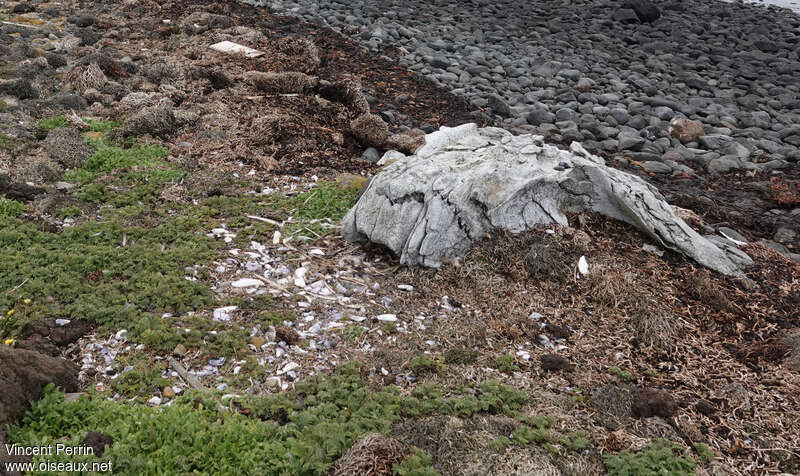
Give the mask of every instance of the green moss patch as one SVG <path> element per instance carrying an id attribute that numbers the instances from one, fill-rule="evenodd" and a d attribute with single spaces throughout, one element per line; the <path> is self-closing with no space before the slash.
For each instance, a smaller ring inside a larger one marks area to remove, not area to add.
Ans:
<path id="1" fill-rule="evenodd" d="M 0 133 L 0 149 L 8 150 L 9 151 L 13 151 L 23 143 L 18 139 L 8 135 Z"/>
<path id="2" fill-rule="evenodd" d="M 623 451 L 617 454 L 604 456 L 604 461 L 609 475 L 614 476 L 638 475 L 647 476 L 665 475 L 676 476 L 693 475 L 698 462 L 681 446 L 664 439 L 656 439 L 652 444 L 638 452 Z"/>
<path id="3" fill-rule="evenodd" d="M 81 187 L 75 193 L 76 197 L 93 203 L 105 202 L 116 207 L 121 207 L 139 204 L 153 204 L 159 197 L 164 185 L 182 176 L 182 171 L 165 161 L 169 153 L 165 147 L 158 145 L 148 145 L 125 148 L 99 141 L 93 143 L 96 151 L 81 168 L 65 173 L 64 180 L 81 183 Z M 102 180 L 98 180 L 102 175 Z"/>
<path id="4" fill-rule="evenodd" d="M 184 269 L 209 260 L 216 255 L 216 244 L 205 236 L 196 219 L 178 217 L 152 228 L 126 226 L 114 221 L 85 222 L 64 230 L 58 234 L 41 231 L 33 225 L 14 219 L 7 221 L 0 230 L 0 280 L 0 290 L 16 289 L 13 293 L 0 293 L 0 309 L 16 309 L 21 322 L 51 317 L 86 319 L 101 325 L 131 325 L 146 320 L 149 314 L 180 313 L 201 308 L 213 302 L 207 287 L 200 281 L 188 281 L 185 276 L 194 274 L 194 269 Z M 21 304 L 21 299 L 30 299 L 30 304 Z"/>
<path id="5" fill-rule="evenodd" d="M 297 195 L 280 204 L 281 206 L 292 210 L 292 217 L 299 222 L 288 226 L 290 234 L 297 233 L 310 233 L 319 236 L 326 234 L 332 228 L 324 226 L 326 220 L 333 224 L 338 223 L 356 202 L 359 192 L 358 188 L 342 188 L 333 183 L 321 182 L 315 190 Z"/>
<path id="6" fill-rule="evenodd" d="M 17 217 L 22 214 L 24 209 L 24 205 L 20 202 L 0 196 L 0 220 Z"/>
<path id="7" fill-rule="evenodd" d="M 41 119 L 39 122 L 39 128 L 44 131 L 49 131 L 55 129 L 59 127 L 68 127 L 69 125 L 65 115 L 59 115 L 48 118 Z"/>
<path id="8" fill-rule="evenodd" d="M 499 371 L 506 373 L 517 372 L 521 370 L 520 367 L 515 364 L 515 359 L 514 355 L 507 354 L 501 356 L 496 359 L 496 364 Z"/>
<path id="9" fill-rule="evenodd" d="M 130 358 L 130 362 L 123 362 L 131 367 L 120 374 L 120 376 L 112 382 L 112 388 L 117 392 L 124 396 L 140 396 L 143 400 L 145 395 L 153 395 L 165 386 L 170 384 L 170 380 L 162 377 L 163 368 L 153 367 L 148 360 L 140 356 Z"/>
<path id="10" fill-rule="evenodd" d="M 218 412 L 214 393 L 194 393 L 177 399 L 172 406 L 155 408 L 117 403 L 96 397 L 84 397 L 76 401 L 66 402 L 61 394 L 49 388 L 42 399 L 35 404 L 19 426 L 9 428 L 8 441 L 22 445 L 79 444 L 89 431 L 100 431 L 113 438 L 114 444 L 106 449 L 103 459 L 112 461 L 115 474 L 182 474 L 194 472 L 208 474 L 296 474 L 323 475 L 334 461 L 363 436 L 372 432 L 387 434 L 393 422 L 401 418 L 421 414 L 423 402 L 416 398 L 404 398 L 396 386 L 374 391 L 360 378 L 358 368 L 350 364 L 339 367 L 329 378 L 318 377 L 299 384 L 293 391 L 271 396 L 247 396 L 235 401 L 233 406 L 238 412 Z M 525 400 L 523 393 L 497 383 L 487 382 L 471 396 L 469 414 L 515 412 Z M 394 469 L 397 474 L 436 474 L 425 454 L 416 451 Z M 440 398 L 428 402 L 426 413 L 453 414 L 464 397 Z"/>
<path id="11" fill-rule="evenodd" d="M 422 375 L 432 373 L 439 373 L 443 372 L 445 368 L 444 359 L 430 356 L 428 355 L 422 354 L 412 358 L 408 366 L 415 375 Z"/>
<path id="12" fill-rule="evenodd" d="M 433 468 L 431 457 L 418 448 L 413 448 L 411 453 L 401 464 L 393 466 L 393 474 L 397 476 L 436 476 L 440 474 Z"/>

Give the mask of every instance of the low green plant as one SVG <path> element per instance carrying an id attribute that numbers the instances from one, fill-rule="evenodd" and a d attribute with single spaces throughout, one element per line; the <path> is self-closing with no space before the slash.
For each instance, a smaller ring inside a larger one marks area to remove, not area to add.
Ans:
<path id="1" fill-rule="evenodd" d="M 24 209 L 24 205 L 16 200 L 10 199 L 0 196 L 0 218 L 12 218 L 17 217 L 23 213 Z"/>
<path id="2" fill-rule="evenodd" d="M 80 207 L 72 205 L 73 206 L 69 206 L 59 209 L 55 214 L 55 216 L 62 219 L 67 218 L 76 218 L 82 215 L 84 213 Z"/>
<path id="3" fill-rule="evenodd" d="M 501 372 L 509 373 L 517 371 L 520 371 L 520 367 L 515 364 L 515 359 L 514 355 L 508 354 L 500 356 L 496 360 L 496 364 L 498 368 Z"/>
<path id="4" fill-rule="evenodd" d="M 133 168 L 155 172 L 160 168 L 169 169 L 170 165 L 163 161 L 168 155 L 168 149 L 160 145 L 145 145 L 126 148 L 104 144 L 96 144 L 96 151 L 84 164 L 79 170 L 90 173 L 110 172 L 119 169 L 128 169 Z"/>
<path id="5" fill-rule="evenodd" d="M 13 137 L 2 133 L 0 133 L 0 149 L 4 149 L 10 151 L 12 151 L 18 147 L 22 142 L 18 139 Z"/>
<path id="6" fill-rule="evenodd" d="M 39 128 L 44 131 L 49 131 L 55 129 L 59 127 L 68 127 L 69 125 L 65 115 L 58 115 L 47 118 L 41 119 L 39 122 Z"/>
<path id="7" fill-rule="evenodd" d="M 699 442 L 693 443 L 693 447 L 697 455 L 700 462 L 704 464 L 709 462 L 714 459 L 714 453 L 707 444 Z"/>
<path id="8" fill-rule="evenodd" d="M 391 386 L 374 391 L 360 376 L 359 368 L 353 364 L 339 366 L 329 377 L 314 377 L 299 383 L 292 391 L 271 395 L 246 395 L 233 399 L 238 412 L 221 412 L 217 410 L 218 393 L 192 391 L 175 399 L 172 405 L 155 408 L 112 401 L 102 396 L 88 395 L 69 402 L 50 385 L 19 424 L 8 428 L 7 442 L 26 446 L 64 443 L 79 444 L 89 431 L 101 431 L 113 439 L 113 444 L 106 449 L 103 459 L 113 462 L 114 472 L 120 474 L 291 474 L 324 475 L 335 460 L 364 435 L 374 432 L 386 434 L 397 420 L 419 413 L 420 400 L 404 398 L 397 387 Z M 514 412 L 524 399 L 524 393 L 497 383 L 486 382 L 479 390 L 475 412 L 496 413 L 505 409 Z M 430 459 L 418 450 L 394 469 L 396 474 L 434 474 Z M 434 414 L 445 414 L 453 408 L 447 401 L 455 398 L 441 398 L 442 390 L 430 388 L 426 393 L 439 395 Z M 61 456 L 56 461 L 67 461 L 67 456 Z M 151 390 L 156 382 L 148 378 Z"/>
<path id="9" fill-rule="evenodd" d="M 585 431 L 576 431 L 565 435 L 559 436 L 557 439 L 558 443 L 562 445 L 569 450 L 577 452 L 581 452 L 589 446 L 590 442 Z"/>
<path id="10" fill-rule="evenodd" d="M 613 375 L 622 380 L 630 381 L 632 382 L 637 380 L 637 378 L 629 372 L 622 370 L 615 366 L 613 366 L 608 369 L 609 374 Z"/>
<path id="11" fill-rule="evenodd" d="M 534 417 L 529 419 L 527 423 L 535 427 L 540 428 L 550 428 L 555 422 L 553 418 L 549 416 L 541 414 L 536 414 Z"/>
<path id="12" fill-rule="evenodd" d="M 202 280 L 188 281 L 186 268 L 208 261 L 217 255 L 217 244 L 205 235 L 195 218 L 176 217 L 150 228 L 127 226 L 115 220 L 79 223 L 56 234 L 40 230 L 33 224 L 14 219 L 7 220 L 0 230 L 0 290 L 16 289 L 19 294 L 33 298 L 33 303 L 19 317 L 24 321 L 54 317 L 88 320 L 98 325 L 125 326 L 132 331 L 150 315 L 157 316 L 166 312 L 177 314 L 207 306 L 213 302 L 212 295 Z M 0 293 L 0 308 L 13 309 L 17 299 L 14 294 Z"/>
<path id="13" fill-rule="evenodd" d="M 440 473 L 433 468 L 431 457 L 419 448 L 413 447 L 410 455 L 403 462 L 392 467 L 392 474 L 395 476 L 438 476 Z"/>
<path id="14" fill-rule="evenodd" d="M 182 176 L 183 172 L 165 161 L 169 153 L 165 147 L 158 145 L 143 145 L 126 148 L 110 144 L 102 140 L 91 142 L 96 151 L 81 167 L 67 172 L 64 176 L 64 180 L 82 184 L 73 194 L 79 198 L 93 203 L 105 202 L 119 208 L 139 204 L 153 204 L 158 200 L 164 185 Z M 97 177 L 104 174 L 111 178 L 111 182 L 105 181 L 101 183 L 93 182 Z M 99 129 L 111 127 L 109 123 L 99 122 L 95 125 Z"/>
<path id="15" fill-rule="evenodd" d="M 477 360 L 478 352 L 473 349 L 463 348 L 453 348 L 444 352 L 443 356 L 445 364 L 452 365 L 460 365 L 473 363 Z"/>
<path id="16" fill-rule="evenodd" d="M 257 316 L 257 320 L 262 323 L 262 326 L 267 326 L 271 325 L 273 326 L 282 325 L 286 321 L 292 322 L 296 320 L 297 318 L 296 314 L 290 311 L 260 311 Z"/>
<path id="17" fill-rule="evenodd" d="M 0 341 L 4 341 L 8 339 L 13 340 L 13 336 L 16 336 L 21 329 L 22 326 L 15 309 L 9 309 L 0 315 Z M 5 342 L 0 342 L 1 346 Z"/>
<path id="18" fill-rule="evenodd" d="M 503 452 L 507 447 L 512 445 L 512 441 L 508 437 L 504 436 L 499 436 L 490 442 L 489 445 L 491 448 L 498 452 Z"/>
<path id="19" fill-rule="evenodd" d="M 117 128 L 122 126 L 122 123 L 117 121 L 90 119 L 84 119 L 89 125 L 88 131 L 93 132 L 100 132 L 107 136 L 113 128 Z M 39 128 L 44 131 L 49 132 L 49 131 L 59 127 L 69 127 L 69 122 L 64 114 L 42 119 L 39 122 Z"/>
<path id="20" fill-rule="evenodd" d="M 524 392 L 520 391 L 496 381 L 487 381 L 480 386 L 481 392 L 480 398 L 482 406 L 486 412 L 495 413 L 503 413 L 508 414 L 517 410 L 527 401 L 527 396 Z"/>
<path id="21" fill-rule="evenodd" d="M 422 354 L 412 358 L 408 366 L 415 375 L 422 375 L 430 373 L 440 373 L 444 370 L 445 366 L 442 359 L 433 357 L 426 354 Z"/>
<path id="22" fill-rule="evenodd" d="M 686 476 L 693 475 L 697 462 L 681 445 L 673 443 L 665 439 L 655 439 L 650 445 L 638 452 L 623 451 L 619 453 L 604 456 L 604 462 L 609 476 L 628 476 L 632 475 L 651 476 L 669 475 L 674 476 Z"/>
<path id="23" fill-rule="evenodd" d="M 524 425 L 516 429 L 513 434 L 513 440 L 515 444 L 524 445 L 531 443 L 542 443 L 549 442 L 551 437 L 550 432 L 547 428 L 539 427 L 532 427 Z"/>
<path id="24" fill-rule="evenodd" d="M 152 367 L 147 360 L 139 358 L 135 360 L 131 368 L 122 371 L 118 378 L 113 380 L 112 387 L 115 391 L 126 397 L 138 397 L 140 401 L 144 401 L 162 388 L 170 383 L 169 379 L 162 377 L 162 369 Z"/>
<path id="25" fill-rule="evenodd" d="M 550 429 L 554 422 L 554 419 L 545 415 L 537 414 L 532 418 L 522 415 L 516 415 L 516 419 L 522 424 L 513 431 L 509 438 L 504 436 L 498 437 L 489 444 L 497 451 L 503 451 L 508 445 L 519 445 L 538 444 L 547 448 L 553 448 L 557 454 L 559 449 L 549 443 L 553 440 Z M 565 437 L 558 437 L 560 442 Z M 575 443 L 580 445 L 580 440 Z"/>
<path id="26" fill-rule="evenodd" d="M 89 131 L 94 132 L 99 132 L 106 136 L 110 133 L 112 129 L 122 127 L 122 122 L 120 121 L 98 120 L 92 119 L 87 120 L 89 127 Z"/>
<path id="27" fill-rule="evenodd" d="M 222 356 L 230 358 L 239 355 L 247 349 L 249 332 L 243 328 L 235 327 L 236 328 L 225 329 L 206 334 L 202 344 L 194 347 L 203 348 L 207 356 Z"/>
<path id="28" fill-rule="evenodd" d="M 362 326 L 354 325 L 350 325 L 344 330 L 344 334 L 353 341 L 365 334 L 366 330 Z"/>
<path id="29" fill-rule="evenodd" d="M 560 454 L 559 448 L 556 446 L 548 442 L 544 442 L 541 446 L 550 453 L 550 454 L 555 456 Z"/>
<path id="30" fill-rule="evenodd" d="M 328 220 L 333 224 L 338 223 L 355 203 L 358 195 L 359 190 L 354 188 L 343 189 L 330 182 L 320 182 L 316 189 L 295 196 L 280 204 L 283 207 L 292 210 L 292 215 L 296 222 L 287 227 L 289 233 L 293 234 L 311 231 L 315 235 L 321 236 L 332 230 L 323 225 L 321 220 Z"/>
<path id="31" fill-rule="evenodd" d="M 102 202 L 106 197 L 108 190 L 105 184 L 101 184 L 89 183 L 79 188 L 74 194 L 74 196 L 88 202 L 95 203 Z"/>
<path id="32" fill-rule="evenodd" d="M 523 392 L 495 381 L 486 381 L 480 387 L 480 391 L 476 394 L 462 392 L 445 396 L 445 391 L 441 386 L 432 384 L 423 384 L 412 390 L 411 395 L 402 400 L 400 411 L 404 416 L 414 417 L 437 414 L 444 414 L 468 417 L 477 413 L 486 412 L 494 414 L 514 414 L 527 400 L 527 395 Z"/>

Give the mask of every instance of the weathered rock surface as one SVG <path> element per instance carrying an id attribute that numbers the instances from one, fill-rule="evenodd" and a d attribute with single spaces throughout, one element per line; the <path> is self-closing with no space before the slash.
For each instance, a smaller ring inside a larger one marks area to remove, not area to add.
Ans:
<path id="1" fill-rule="evenodd" d="M 21 418 L 27 410 L 30 402 L 38 399 L 44 386 L 49 383 L 54 383 L 67 392 L 73 392 L 78 390 L 78 368 L 72 363 L 63 359 L 51 357 L 33 351 L 13 348 L 9 346 L 0 346 L 0 408 L 0 427 Z"/>
<path id="2" fill-rule="evenodd" d="M 443 129 L 426 136 L 426 143 L 413 156 L 402 157 L 388 166 L 372 180 L 343 221 L 342 234 L 348 240 L 383 244 L 396 253 L 404 264 L 437 267 L 443 258 L 451 259 L 460 256 L 477 240 L 495 228 L 519 232 L 541 224 L 555 223 L 567 225 L 566 212 L 594 211 L 633 225 L 664 247 L 680 252 L 706 266 L 727 275 L 741 276 L 740 257 L 736 260 L 693 230 L 676 215 L 657 190 L 640 178 L 606 166 L 601 158 L 591 155 L 579 143 L 572 143 L 571 153 L 543 143 L 541 137 L 529 135 L 515 136 L 500 128 L 478 128 L 474 123 Z"/>
<path id="3" fill-rule="evenodd" d="M 669 131 L 671 135 L 679 140 L 682 144 L 686 144 L 690 142 L 697 142 L 704 133 L 702 122 L 698 121 L 680 118 L 676 118 L 671 121 L 669 127 Z"/>
<path id="4" fill-rule="evenodd" d="M 641 22 L 646 23 L 652 22 L 660 18 L 661 14 L 658 8 L 653 3 L 648 0 L 626 0 L 623 4 L 623 8 L 627 8 L 633 10 Z"/>
<path id="5" fill-rule="evenodd" d="M 8 175 L 0 175 L 0 193 L 8 198 L 23 201 L 31 201 L 37 196 L 46 192 L 46 190 L 42 188 L 25 184 L 27 183 L 12 182 Z"/>
<path id="6" fill-rule="evenodd" d="M 84 320 L 64 320 L 51 318 L 32 321 L 24 326 L 20 334 L 16 347 L 32 350 L 55 357 L 60 355 L 61 348 L 74 342 L 91 330 L 91 324 Z"/>

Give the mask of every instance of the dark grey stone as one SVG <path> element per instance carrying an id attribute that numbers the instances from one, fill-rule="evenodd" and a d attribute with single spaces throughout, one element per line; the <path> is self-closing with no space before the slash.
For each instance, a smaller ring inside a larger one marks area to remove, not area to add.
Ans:
<path id="1" fill-rule="evenodd" d="M 724 146 L 733 141 L 732 137 L 726 135 L 716 134 L 706 134 L 708 135 L 701 136 L 699 140 L 700 144 L 707 149 L 715 151 L 721 151 Z"/>
<path id="2" fill-rule="evenodd" d="M 642 163 L 642 168 L 649 172 L 656 173 L 667 174 L 672 172 L 672 168 L 668 165 L 662 162 L 652 161 L 647 161 Z"/>
<path id="3" fill-rule="evenodd" d="M 714 159 L 709 162 L 707 168 L 708 172 L 714 174 L 720 174 L 728 172 L 731 170 L 739 168 L 739 162 L 731 158 L 727 157 L 719 157 L 721 158 Z"/>
<path id="4" fill-rule="evenodd" d="M 503 117 L 512 117 L 513 113 L 511 109 L 504 99 L 494 93 L 488 97 L 488 106 L 492 108 L 495 113 Z"/>
<path id="5" fill-rule="evenodd" d="M 551 124 L 555 122 L 556 120 L 555 114 L 543 109 L 535 109 L 527 114 L 526 119 L 528 123 L 532 125 Z"/>
<path id="6" fill-rule="evenodd" d="M 381 158 L 380 154 L 374 147 L 368 147 L 363 153 L 361 157 L 362 159 L 373 163 L 377 163 Z"/>
<path id="7" fill-rule="evenodd" d="M 638 133 L 626 131 L 618 133 L 617 139 L 619 143 L 619 149 L 622 150 L 631 149 L 635 149 L 641 147 L 645 143 L 645 139 L 641 137 Z"/>

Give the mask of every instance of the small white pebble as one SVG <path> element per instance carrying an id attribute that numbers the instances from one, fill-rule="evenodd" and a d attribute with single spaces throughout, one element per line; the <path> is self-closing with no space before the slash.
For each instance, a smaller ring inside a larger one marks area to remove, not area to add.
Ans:
<path id="1" fill-rule="evenodd" d="M 236 288 L 254 287 L 258 287 L 262 284 L 260 280 L 255 279 L 251 278 L 243 278 L 238 280 L 231 283 L 232 286 Z"/>

